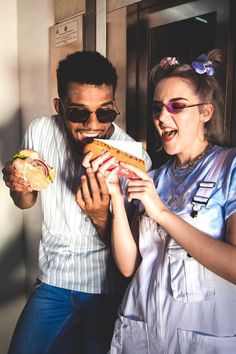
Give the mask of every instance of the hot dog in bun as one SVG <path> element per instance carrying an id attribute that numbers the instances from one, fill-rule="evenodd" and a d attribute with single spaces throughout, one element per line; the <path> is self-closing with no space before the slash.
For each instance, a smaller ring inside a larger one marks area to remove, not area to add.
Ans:
<path id="1" fill-rule="evenodd" d="M 25 149 L 18 152 L 13 158 L 13 164 L 15 168 L 19 171 L 21 176 L 24 180 L 28 181 L 30 185 L 34 190 L 39 191 L 47 188 L 49 184 L 53 182 L 55 175 L 55 169 L 49 166 L 39 155 L 36 151 L 29 149 Z"/>
<path id="2" fill-rule="evenodd" d="M 121 150 L 103 142 L 104 141 L 94 140 L 90 143 L 86 144 L 83 151 L 84 155 L 91 151 L 93 154 L 93 159 L 97 158 L 99 156 L 103 153 L 107 151 L 114 157 L 116 158 L 117 163 L 113 165 L 109 168 L 112 169 L 115 167 L 119 166 L 119 168 L 118 175 L 124 177 L 131 179 L 136 179 L 137 177 L 134 173 L 126 169 L 119 164 L 120 162 L 124 162 L 132 165 L 135 166 L 141 170 L 145 172 L 146 172 L 146 169 L 144 161 L 135 156 L 129 154 Z"/>

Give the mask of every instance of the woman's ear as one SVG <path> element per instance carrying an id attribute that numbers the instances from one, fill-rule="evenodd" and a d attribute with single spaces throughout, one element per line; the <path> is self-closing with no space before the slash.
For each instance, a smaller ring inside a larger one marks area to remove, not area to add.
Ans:
<path id="1" fill-rule="evenodd" d="M 56 112 L 60 115 L 62 115 L 63 112 L 62 111 L 61 102 L 59 98 L 54 98 L 53 101 L 53 105 L 55 109 Z"/>
<path id="2" fill-rule="evenodd" d="M 205 123 L 210 120 L 212 116 L 214 111 L 214 107 L 213 105 L 209 103 L 210 104 L 204 104 L 201 114 L 201 118 L 200 119 L 202 123 Z"/>

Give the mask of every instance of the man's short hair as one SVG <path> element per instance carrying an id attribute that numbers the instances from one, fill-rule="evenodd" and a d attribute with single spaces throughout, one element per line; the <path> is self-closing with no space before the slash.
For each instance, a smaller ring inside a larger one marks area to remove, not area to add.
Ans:
<path id="1" fill-rule="evenodd" d="M 95 51 L 79 51 L 69 55 L 64 59 L 60 61 L 57 70 L 57 78 L 58 96 L 62 99 L 66 96 L 67 92 L 67 86 L 69 82 L 72 82 L 81 84 L 102 85 L 102 84 L 111 85 L 113 88 L 113 96 L 116 90 L 117 84 L 117 73 L 115 68 L 108 59 L 103 56 L 99 53 Z"/>

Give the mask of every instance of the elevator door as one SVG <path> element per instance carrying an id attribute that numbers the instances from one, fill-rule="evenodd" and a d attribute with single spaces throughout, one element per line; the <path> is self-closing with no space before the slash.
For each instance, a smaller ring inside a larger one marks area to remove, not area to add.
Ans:
<path id="1" fill-rule="evenodd" d="M 147 7 L 147 1 L 141 1 L 136 7 L 136 13 L 134 6 L 129 8 L 128 15 L 128 30 L 127 34 L 128 46 L 128 70 L 127 113 L 127 131 L 132 134 L 138 140 L 143 142 L 153 161 L 153 167 L 157 167 L 164 163 L 168 158 L 164 151 L 160 150 L 161 142 L 156 132 L 150 116 L 150 107 L 152 99 L 153 90 L 148 81 L 151 68 L 165 56 L 176 56 L 187 62 L 191 62 L 199 55 L 206 52 L 210 49 L 217 47 L 221 49 L 226 53 L 228 49 L 227 44 L 229 33 L 228 27 L 229 19 L 229 1 L 221 0 L 200 0 L 183 3 L 185 4 L 168 7 L 168 0 L 164 9 L 158 5 Z M 227 76 L 231 70 L 222 72 L 221 80 L 224 89 L 229 93 L 232 84 L 227 81 Z M 230 119 L 224 118 L 224 124 L 226 137 L 229 130 L 230 123 Z M 226 97 L 227 108 L 230 103 L 230 97 Z M 136 77 L 134 81 L 133 74 L 136 69 Z"/>

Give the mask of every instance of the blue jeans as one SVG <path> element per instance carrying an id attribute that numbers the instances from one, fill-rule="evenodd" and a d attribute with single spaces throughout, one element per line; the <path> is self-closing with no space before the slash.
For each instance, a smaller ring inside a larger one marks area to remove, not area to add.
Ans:
<path id="1" fill-rule="evenodd" d="M 73 291 L 41 283 L 33 292 L 22 312 L 16 327 L 11 343 L 8 354 L 105 354 L 109 349 L 113 332 L 114 324 L 121 299 L 121 295 L 113 294 L 93 294 Z"/>

